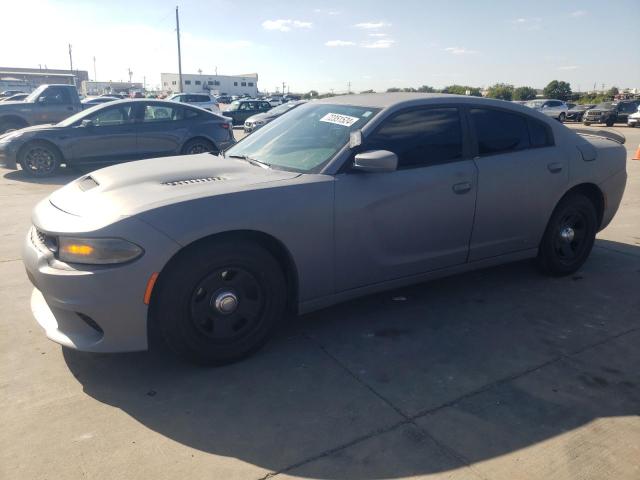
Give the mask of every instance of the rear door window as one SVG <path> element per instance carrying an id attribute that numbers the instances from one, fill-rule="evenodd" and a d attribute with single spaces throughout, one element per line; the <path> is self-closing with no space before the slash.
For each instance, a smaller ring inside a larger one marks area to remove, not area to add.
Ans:
<path id="1" fill-rule="evenodd" d="M 145 105 L 143 112 L 143 123 L 148 123 L 168 121 L 174 121 L 182 119 L 183 108 L 163 105 Z"/>
<path id="2" fill-rule="evenodd" d="M 502 110 L 481 108 L 474 108 L 470 110 L 470 116 L 476 133 L 479 155 L 491 155 L 526 149 L 530 147 L 529 131 L 526 118 L 521 115 L 508 112 Z"/>

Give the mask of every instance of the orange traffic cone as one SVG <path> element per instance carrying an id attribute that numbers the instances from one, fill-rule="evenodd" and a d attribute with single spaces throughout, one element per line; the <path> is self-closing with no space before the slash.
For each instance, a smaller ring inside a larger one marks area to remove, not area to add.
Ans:
<path id="1" fill-rule="evenodd" d="M 640 145 L 639 145 L 636 151 L 635 156 L 631 159 L 634 160 L 640 160 Z"/>

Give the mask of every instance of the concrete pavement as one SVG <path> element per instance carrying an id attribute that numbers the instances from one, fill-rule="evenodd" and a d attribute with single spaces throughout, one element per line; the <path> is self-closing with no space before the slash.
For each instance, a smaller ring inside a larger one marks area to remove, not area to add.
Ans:
<path id="1" fill-rule="evenodd" d="M 0 252 L 0 424 L 0 478 L 15 479 L 219 479 L 308 478 L 341 479 L 396 478 L 481 479 L 640 479 L 640 209 L 640 162 L 628 162 L 629 181 L 622 206 L 613 223 L 600 234 L 590 260 L 575 276 L 558 279 L 543 277 L 527 262 L 470 273 L 360 299 L 303 317 L 285 327 L 265 349 L 242 363 L 218 369 L 197 368 L 175 359 L 159 341 L 150 352 L 121 355 L 93 355 L 64 350 L 46 339 L 28 311 L 30 288 L 18 257 L 33 205 L 70 176 L 35 183 L 18 172 L 0 171 L 0 232 L 4 247 Z M 630 158 L 640 142 L 640 131 L 622 127 Z"/>

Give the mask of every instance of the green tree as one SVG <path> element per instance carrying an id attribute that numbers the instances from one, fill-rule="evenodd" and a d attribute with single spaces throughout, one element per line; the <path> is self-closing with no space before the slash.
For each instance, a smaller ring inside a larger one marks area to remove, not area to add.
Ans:
<path id="1" fill-rule="evenodd" d="M 373 89 L 368 89 L 370 90 L 361 91 L 360 94 L 363 94 L 376 93 Z"/>
<path id="2" fill-rule="evenodd" d="M 403 90 L 400 88 L 394 87 L 390 87 L 392 88 L 388 88 L 387 91 L 389 93 L 395 92 L 399 92 Z"/>
<path id="3" fill-rule="evenodd" d="M 418 92 L 427 93 L 435 93 L 436 91 L 433 87 L 425 85 L 423 85 L 417 89 Z"/>
<path id="4" fill-rule="evenodd" d="M 506 84 L 502 83 L 498 83 L 488 88 L 487 97 L 509 101 L 511 101 L 513 96 L 514 90 L 513 85 Z"/>
<path id="5" fill-rule="evenodd" d="M 455 94 L 464 95 L 468 94 L 465 92 L 469 91 L 469 95 L 472 96 L 480 97 L 482 96 L 480 88 L 473 87 L 453 84 L 455 85 L 446 86 L 442 91 L 442 93 Z"/>
<path id="6" fill-rule="evenodd" d="M 614 86 L 608 90 L 606 95 L 609 97 L 613 98 L 620 93 L 618 88 Z"/>
<path id="7" fill-rule="evenodd" d="M 568 100 L 572 93 L 570 83 L 562 81 L 553 80 L 544 88 L 543 93 L 545 98 L 563 100 Z"/>
<path id="8" fill-rule="evenodd" d="M 403 92 L 407 92 L 412 93 L 418 91 L 415 88 L 411 87 L 406 87 L 402 89 Z"/>
<path id="9" fill-rule="evenodd" d="M 316 98 L 319 96 L 318 92 L 314 90 L 312 90 L 303 95 L 303 98 L 307 99 Z"/>
<path id="10" fill-rule="evenodd" d="M 535 99 L 537 92 L 534 88 L 526 86 L 515 88 L 513 95 L 513 100 L 518 100 L 523 101 Z"/>

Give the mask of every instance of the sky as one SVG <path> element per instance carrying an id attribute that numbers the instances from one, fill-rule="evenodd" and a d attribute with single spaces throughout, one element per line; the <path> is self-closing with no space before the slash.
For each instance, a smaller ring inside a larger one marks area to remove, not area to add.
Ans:
<path id="1" fill-rule="evenodd" d="M 209 1 L 144 0 L 74 1 L 23 0 L 3 2 L 0 35 L 0 67 L 69 68 L 68 44 L 72 44 L 74 68 L 86 70 L 94 80 L 94 56 L 98 81 L 127 81 L 129 67 L 133 73 L 133 81 L 146 81 L 147 89 L 160 85 L 160 72 L 178 72 L 174 6 L 179 5 L 183 73 L 216 73 L 230 75 L 258 72 L 260 91 L 273 91 L 285 82 L 291 91 L 344 92 L 350 83 L 352 91 L 428 85 L 438 88 L 455 83 L 483 87 L 499 82 L 543 88 L 553 78 L 570 82 L 574 90 L 591 90 L 595 86 L 640 88 L 640 0 L 549 0 L 489 1 L 369 0 Z"/>

